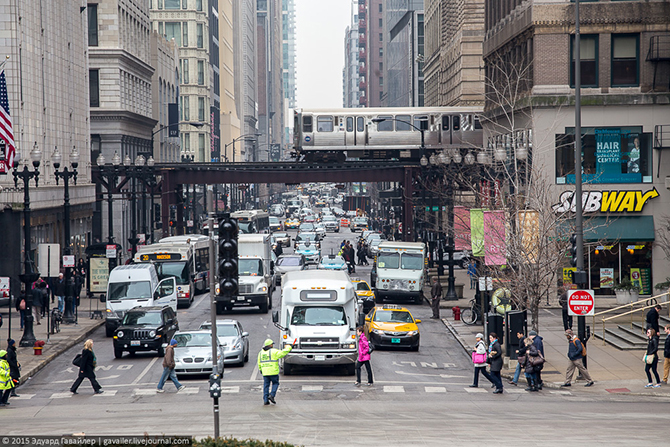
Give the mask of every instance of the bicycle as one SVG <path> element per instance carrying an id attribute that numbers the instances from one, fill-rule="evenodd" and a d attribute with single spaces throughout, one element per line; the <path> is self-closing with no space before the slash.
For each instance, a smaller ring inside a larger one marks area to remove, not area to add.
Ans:
<path id="1" fill-rule="evenodd" d="M 464 324 L 469 325 L 473 325 L 479 320 L 481 320 L 481 307 L 476 299 L 471 299 L 469 303 L 470 303 L 470 307 L 462 311 L 461 316 L 461 320 Z"/>

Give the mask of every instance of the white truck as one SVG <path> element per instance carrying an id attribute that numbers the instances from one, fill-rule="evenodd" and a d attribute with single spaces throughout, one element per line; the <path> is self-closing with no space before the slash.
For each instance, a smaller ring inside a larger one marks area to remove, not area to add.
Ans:
<path id="1" fill-rule="evenodd" d="M 218 314 L 231 310 L 235 306 L 258 306 L 262 313 L 267 313 L 272 306 L 272 295 L 275 285 L 275 275 L 270 238 L 270 234 L 240 234 L 238 238 L 238 295 L 230 299 L 218 294 L 216 298 Z"/>
<path id="2" fill-rule="evenodd" d="M 423 289 L 425 274 L 425 245 L 422 243 L 406 242 L 384 241 L 379 244 L 375 267 L 376 271 L 375 292 L 377 302 L 383 303 L 385 299 L 411 300 L 421 304 L 423 297 Z"/>
<path id="3" fill-rule="evenodd" d="M 360 305 L 353 286 L 347 273 L 343 271 L 306 270 L 286 273 L 283 280 L 281 310 L 273 312 L 273 321 L 280 330 L 280 339 L 279 348 L 283 349 L 286 344 L 291 344 L 296 340 L 295 348 L 282 360 L 283 373 L 289 376 L 295 366 L 322 367 L 337 367 L 344 366 L 349 374 L 354 374 L 357 356 L 356 329 Z"/>

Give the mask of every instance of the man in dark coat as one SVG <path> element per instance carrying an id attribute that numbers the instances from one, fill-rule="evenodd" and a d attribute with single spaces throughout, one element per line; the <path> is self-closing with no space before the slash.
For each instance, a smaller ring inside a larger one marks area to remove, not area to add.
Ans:
<path id="1" fill-rule="evenodd" d="M 659 322 L 660 317 L 659 312 L 662 308 L 661 305 L 657 304 L 654 308 L 650 309 L 646 316 L 646 329 L 651 328 L 655 330 L 658 335 L 660 333 Z"/>
<path id="2" fill-rule="evenodd" d="M 544 351 L 543 338 L 537 334 L 537 332 L 532 329 L 529 333 L 529 337 L 533 342 L 533 344 L 544 359 Z M 541 369 L 536 371 L 537 384 L 538 390 L 542 390 L 543 386 L 543 382 L 541 378 Z"/>
<path id="3" fill-rule="evenodd" d="M 10 368 L 10 375 L 15 384 L 10 393 L 10 397 L 21 397 L 15 391 L 18 386 L 20 379 L 20 365 L 17 358 L 17 352 L 14 339 L 10 339 L 8 342 L 7 354 L 6 358 Z"/>
<path id="4" fill-rule="evenodd" d="M 565 288 L 561 287 L 558 291 L 559 295 L 558 301 L 561 306 L 562 312 L 562 316 L 564 331 L 568 329 L 572 329 L 573 319 L 569 314 L 568 309 L 568 294 Z"/>
<path id="5" fill-rule="evenodd" d="M 46 285 L 45 281 L 40 281 L 35 287 L 32 291 L 32 296 L 33 300 L 32 307 L 33 318 L 35 319 L 36 325 L 41 325 L 40 319 L 42 312 L 42 307 L 47 298 Z"/>
<path id="6" fill-rule="evenodd" d="M 66 290 L 66 282 L 63 273 L 60 273 L 58 278 L 55 282 L 54 287 L 54 296 L 56 296 L 58 300 L 58 308 L 59 312 L 63 313 L 64 309 Z"/>
<path id="7" fill-rule="evenodd" d="M 440 312 L 439 307 L 442 295 L 442 287 L 438 277 L 433 277 L 433 284 L 431 290 L 431 306 L 433 314 L 430 318 L 433 319 L 440 319 Z"/>

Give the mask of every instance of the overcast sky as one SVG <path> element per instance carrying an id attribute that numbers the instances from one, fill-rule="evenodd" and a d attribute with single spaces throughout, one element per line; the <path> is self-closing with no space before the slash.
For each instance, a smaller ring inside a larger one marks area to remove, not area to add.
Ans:
<path id="1" fill-rule="evenodd" d="M 351 24 L 351 0 L 296 0 L 296 40 L 297 62 L 297 106 L 303 108 L 337 108 L 342 107 L 342 71 L 344 67 L 344 36 L 346 27 Z"/>

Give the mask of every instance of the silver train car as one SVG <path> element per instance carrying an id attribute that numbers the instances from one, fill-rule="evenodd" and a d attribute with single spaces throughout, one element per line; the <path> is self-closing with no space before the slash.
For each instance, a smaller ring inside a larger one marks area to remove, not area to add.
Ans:
<path id="1" fill-rule="evenodd" d="M 468 149 L 483 148 L 483 132 L 479 117 L 483 110 L 481 107 L 425 107 L 421 108 L 364 108 L 320 109 L 296 109 L 294 113 L 294 148 L 297 159 L 309 162 L 344 162 L 347 158 L 363 160 L 373 159 L 417 161 L 421 155 L 421 128 L 424 134 L 426 156 L 444 149 L 460 149 L 464 154 Z"/>

